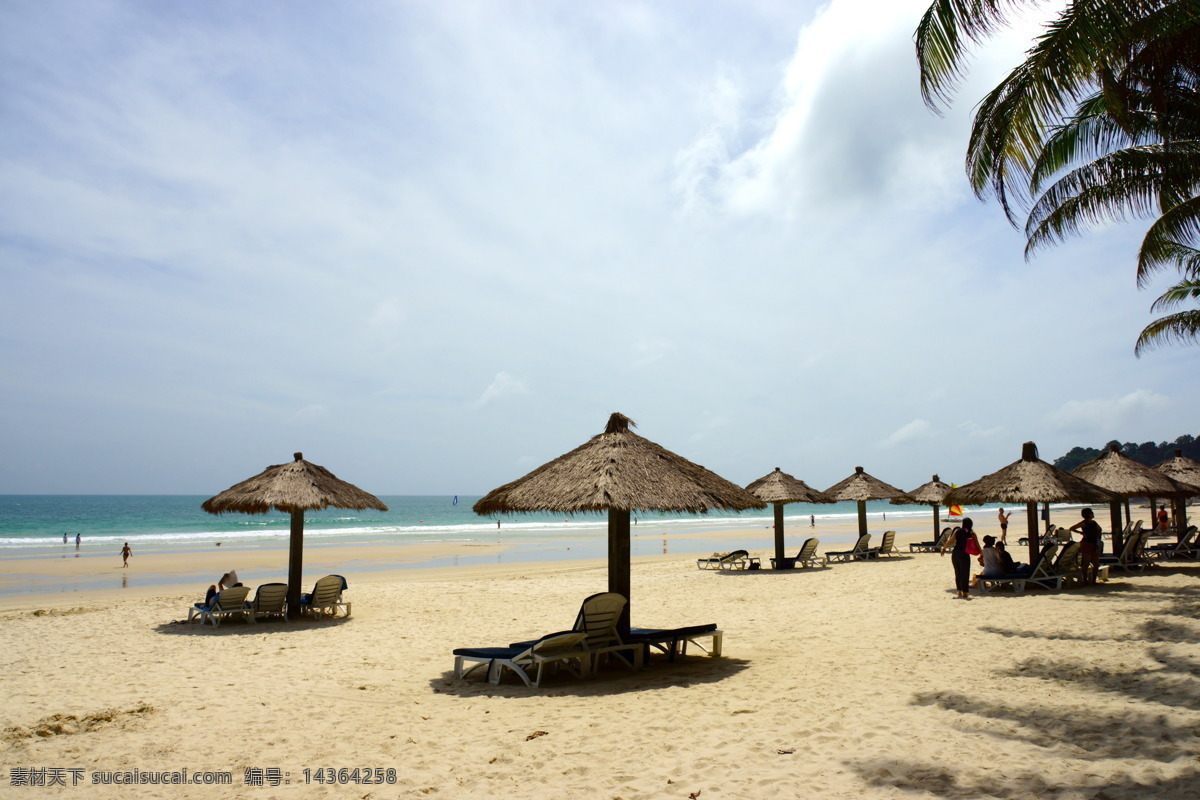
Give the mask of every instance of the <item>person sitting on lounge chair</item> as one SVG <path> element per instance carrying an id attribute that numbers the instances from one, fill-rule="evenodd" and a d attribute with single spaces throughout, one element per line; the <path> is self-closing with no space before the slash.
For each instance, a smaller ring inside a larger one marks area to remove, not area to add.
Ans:
<path id="1" fill-rule="evenodd" d="M 994 547 L 999 556 L 1004 574 L 1018 574 L 1028 569 L 1026 564 L 1015 562 L 1012 556 L 1009 554 L 1003 541 L 996 541 Z"/>
<path id="2" fill-rule="evenodd" d="M 993 577 L 1005 574 L 1004 564 L 999 552 L 996 548 L 997 541 L 995 536 L 987 535 L 983 537 L 983 546 L 978 559 L 983 568 L 980 577 Z"/>
<path id="3" fill-rule="evenodd" d="M 218 593 L 226 588 L 238 586 L 242 586 L 234 570 L 230 570 L 221 577 L 217 584 L 208 586 L 204 603 L 205 608 L 211 608 L 213 600 Z"/>

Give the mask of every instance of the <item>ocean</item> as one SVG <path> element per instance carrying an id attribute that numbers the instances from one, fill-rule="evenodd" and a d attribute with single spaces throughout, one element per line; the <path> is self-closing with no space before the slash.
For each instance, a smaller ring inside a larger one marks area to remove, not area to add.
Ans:
<path id="1" fill-rule="evenodd" d="M 0 495 L 0 557 L 5 550 L 62 547 L 64 534 L 73 547 L 77 533 L 85 547 L 119 548 L 126 540 L 133 546 L 210 547 L 215 543 L 276 545 L 289 537 L 289 516 L 283 513 L 210 515 L 199 508 L 206 496 L 76 495 Z M 471 510 L 478 496 L 381 496 L 389 512 L 332 509 L 305 513 L 305 541 L 351 544 L 445 541 L 481 541 L 528 540 L 589 533 L 602 534 L 607 528 L 604 514 L 563 514 L 539 513 L 480 517 Z M 697 514 L 636 513 L 635 534 L 718 531 L 734 528 L 765 527 L 772 525 L 772 509 Z M 808 527 L 810 514 L 820 523 L 855 519 L 858 511 L 854 502 L 821 505 L 795 504 L 785 505 L 785 527 Z M 883 513 L 896 520 L 932 516 L 928 506 L 894 506 L 885 501 L 867 502 L 868 517 L 873 527 L 881 523 Z"/>

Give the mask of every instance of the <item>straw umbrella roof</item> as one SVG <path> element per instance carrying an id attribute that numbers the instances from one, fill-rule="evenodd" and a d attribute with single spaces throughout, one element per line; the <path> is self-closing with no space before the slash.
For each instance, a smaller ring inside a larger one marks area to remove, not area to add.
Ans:
<path id="1" fill-rule="evenodd" d="M 837 501 L 864 501 L 880 499 L 888 499 L 904 495 L 903 491 L 876 478 L 865 472 L 862 466 L 856 466 L 855 473 L 826 490 L 825 494 Z"/>
<path id="2" fill-rule="evenodd" d="M 233 512 L 252 514 L 261 514 L 273 509 L 289 513 L 333 507 L 359 510 L 368 508 L 388 511 L 388 507 L 376 497 L 338 478 L 324 467 L 305 461 L 298 451 L 292 462 L 270 466 L 259 474 L 235 485 L 204 502 L 201 509 L 214 514 Z"/>
<path id="3" fill-rule="evenodd" d="M 901 496 L 891 499 L 891 504 L 900 505 L 920 504 L 937 506 L 942 505 L 944 496 L 951 490 L 951 486 L 940 481 L 938 474 L 933 474 L 932 480 Z"/>
<path id="4" fill-rule="evenodd" d="M 1175 480 L 1197 490 L 1192 494 L 1200 494 L 1200 462 L 1182 455 L 1182 449 L 1176 449 L 1174 457 L 1158 464 L 1155 469 L 1167 475 Z"/>
<path id="5" fill-rule="evenodd" d="M 699 513 L 715 510 L 740 510 L 766 507 L 759 498 L 710 471 L 632 432 L 633 421 L 619 413 L 613 413 L 604 431 L 577 448 L 519 478 L 492 491 L 474 504 L 473 509 L 479 514 L 544 511 L 566 512 L 597 511 L 613 509 L 629 511 L 673 511 Z"/>
<path id="6" fill-rule="evenodd" d="M 1117 499 L 1114 494 L 1079 477 L 1066 472 L 1038 458 L 1037 446 L 1032 442 L 1025 442 L 1021 459 L 991 474 L 952 490 L 942 498 L 945 505 L 973 505 L 991 502 L 1020 503 L 1044 503 L 1069 501 L 1111 503 Z"/>
<path id="7" fill-rule="evenodd" d="M 803 481 L 795 478 L 776 467 L 774 471 L 748 484 L 746 489 L 764 502 L 783 504 L 795 502 L 816 503 L 830 503 L 837 502 L 824 493 L 809 486 Z"/>
<path id="8" fill-rule="evenodd" d="M 1123 497 L 1186 497 L 1200 492 L 1197 488 L 1177 481 L 1163 472 L 1140 463 L 1121 453 L 1115 445 L 1100 456 L 1073 469 L 1072 474 Z"/>

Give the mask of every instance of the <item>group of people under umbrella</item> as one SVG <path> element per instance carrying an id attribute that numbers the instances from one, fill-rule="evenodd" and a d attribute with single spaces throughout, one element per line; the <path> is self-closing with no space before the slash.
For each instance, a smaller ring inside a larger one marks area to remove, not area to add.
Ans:
<path id="1" fill-rule="evenodd" d="M 704 513 L 716 510 L 740 511 L 774 504 L 776 558 L 784 559 L 783 505 L 795 502 L 814 503 L 857 502 L 860 534 L 866 534 L 866 501 L 886 499 L 899 504 L 933 505 L 936 534 L 939 506 L 1000 502 L 1027 505 L 1031 562 L 1036 559 L 1040 540 L 1036 510 L 1038 503 L 1079 502 L 1106 504 L 1112 507 L 1114 536 L 1120 536 L 1120 503 L 1130 497 L 1153 497 L 1174 500 L 1180 531 L 1185 526 L 1185 498 L 1200 494 L 1200 464 L 1177 453 L 1175 460 L 1155 468 L 1143 466 L 1113 449 L 1069 474 L 1039 459 L 1033 442 L 1025 443 L 1020 460 L 972 483 L 954 489 L 934 477 L 932 481 L 908 493 L 879 480 L 857 467 L 853 474 L 821 493 L 778 468 L 743 488 L 631 431 L 634 423 L 621 413 L 612 413 L 603 432 L 573 450 L 484 496 L 472 507 L 478 515 L 548 511 L 563 513 L 608 512 L 608 591 L 630 598 L 630 519 L 633 512 L 671 512 Z M 234 512 L 257 514 L 274 509 L 291 515 L 288 609 L 298 609 L 302 572 L 304 511 L 330 508 L 388 510 L 379 499 L 295 454 L 292 462 L 271 467 L 204 502 L 201 508 L 215 514 Z M 629 632 L 629 606 L 627 602 L 618 628 Z"/>

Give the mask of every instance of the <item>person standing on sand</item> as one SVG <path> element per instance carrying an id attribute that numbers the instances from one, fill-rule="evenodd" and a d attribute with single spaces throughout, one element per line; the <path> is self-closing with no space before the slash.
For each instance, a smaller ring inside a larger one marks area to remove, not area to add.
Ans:
<path id="1" fill-rule="evenodd" d="M 957 599 L 970 599 L 970 565 L 972 552 L 969 548 L 973 542 L 974 555 L 981 552 L 978 540 L 973 530 L 973 520 L 965 517 L 962 521 L 962 527 L 954 530 L 949 539 L 941 549 L 940 553 L 943 557 L 947 549 L 952 547 L 952 562 L 954 569 L 957 594 Z"/>
<path id="2" fill-rule="evenodd" d="M 128 558 L 132 555 L 132 551 L 130 547 L 128 542 L 125 542 L 124 546 L 121 552 L 121 554 L 123 561 L 123 568 L 127 568 L 128 564 Z"/>
<path id="3" fill-rule="evenodd" d="M 815 528 L 815 515 L 810 515 L 810 527 Z"/>
<path id="4" fill-rule="evenodd" d="M 1099 524 L 1095 522 L 1093 509 L 1084 507 L 1081 512 L 1082 519 L 1071 527 L 1070 531 L 1080 530 L 1081 535 L 1080 552 L 1082 572 L 1082 584 L 1087 585 L 1092 585 L 1096 583 L 1100 559 L 1100 547 L 1102 530 Z"/>
<path id="5" fill-rule="evenodd" d="M 81 543 L 81 533 L 77 533 L 77 534 L 75 538 L 75 542 L 77 549 L 80 547 Z"/>
<path id="6" fill-rule="evenodd" d="M 68 533 L 64 532 L 63 537 L 63 544 L 67 544 L 68 542 Z"/>
<path id="7" fill-rule="evenodd" d="M 1006 543 L 1006 534 L 1009 520 L 1011 516 L 1011 512 L 1006 514 L 1004 509 L 1000 507 L 998 514 L 998 518 L 1001 530 L 999 541 Z"/>

